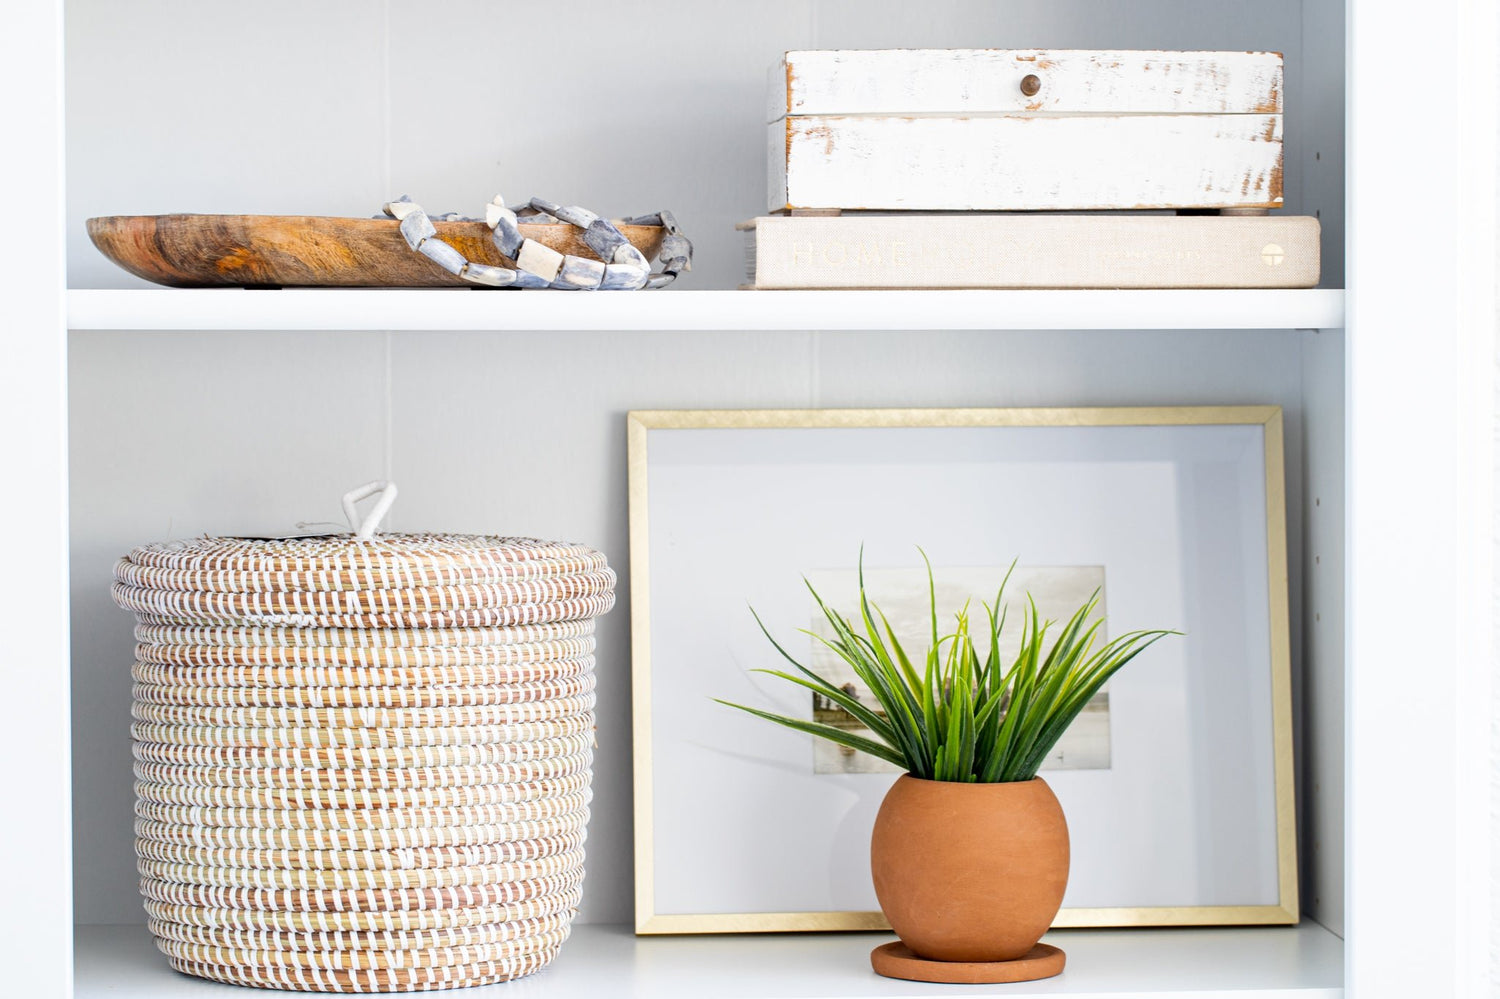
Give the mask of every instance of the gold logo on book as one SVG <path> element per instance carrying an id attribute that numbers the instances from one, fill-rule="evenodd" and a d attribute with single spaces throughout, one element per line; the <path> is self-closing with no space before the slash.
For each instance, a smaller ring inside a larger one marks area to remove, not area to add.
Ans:
<path id="1" fill-rule="evenodd" d="M 1280 245 L 1273 243 L 1268 243 L 1262 248 L 1261 255 L 1262 261 L 1268 266 L 1274 267 L 1282 265 L 1285 259 L 1285 251 Z"/>

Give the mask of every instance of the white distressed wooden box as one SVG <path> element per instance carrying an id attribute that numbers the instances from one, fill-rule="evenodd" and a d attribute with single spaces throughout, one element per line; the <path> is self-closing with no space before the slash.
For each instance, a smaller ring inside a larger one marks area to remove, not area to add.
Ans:
<path id="1" fill-rule="evenodd" d="M 771 72 L 768 125 L 769 209 L 968 210 L 1069 210 L 1157 208 L 1274 208 L 1283 205 L 1282 56 L 1273 52 L 1191 52 L 1079 50 L 791 50 Z"/>

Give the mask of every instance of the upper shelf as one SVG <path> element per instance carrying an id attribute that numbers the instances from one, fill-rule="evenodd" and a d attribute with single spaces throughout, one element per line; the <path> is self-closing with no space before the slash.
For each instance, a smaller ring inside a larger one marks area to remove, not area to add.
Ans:
<path id="1" fill-rule="evenodd" d="M 497 292 L 462 289 L 298 289 L 276 290 L 204 289 L 80 290 L 68 291 L 69 329 L 90 330 L 554 331 L 595 330 L 641 331 L 818 330 L 826 331 L 937 330 L 1332 329 L 1344 326 L 1343 290 L 1294 290 L 756 291 L 679 291 L 620 293 Z"/>

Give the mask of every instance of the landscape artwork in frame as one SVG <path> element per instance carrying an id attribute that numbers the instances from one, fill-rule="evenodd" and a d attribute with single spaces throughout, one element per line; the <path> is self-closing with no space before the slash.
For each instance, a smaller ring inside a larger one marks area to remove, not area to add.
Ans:
<path id="1" fill-rule="evenodd" d="M 940 621 L 962 609 L 982 616 L 1006 576 L 1002 659 L 1020 642 L 1020 607 L 1034 600 L 1043 619 L 1063 619 L 1098 590 L 1108 635 L 1154 626 L 1182 632 L 1113 676 L 1041 770 L 1068 815 L 1073 861 L 1058 926 L 1290 923 L 1297 919 L 1283 453 L 1280 409 L 1266 406 L 1163 409 L 965 410 L 649 411 L 629 414 L 632 644 L 637 932 L 653 933 L 884 929 L 869 877 L 869 830 L 896 768 L 715 703 L 722 699 L 785 715 L 849 726 L 854 720 L 807 691 L 755 671 L 787 667 L 755 620 L 795 658 L 871 703 L 818 640 L 829 633 L 807 584 L 847 617 L 857 612 L 858 575 L 909 650 L 925 653 L 929 562 Z"/>

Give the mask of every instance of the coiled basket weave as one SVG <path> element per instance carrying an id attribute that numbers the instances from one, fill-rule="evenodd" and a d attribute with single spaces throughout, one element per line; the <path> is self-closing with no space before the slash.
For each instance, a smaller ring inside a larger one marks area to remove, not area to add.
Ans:
<path id="1" fill-rule="evenodd" d="M 494 983 L 544 968 L 567 937 L 581 893 L 594 726 L 594 618 L 612 607 L 615 576 L 600 553 L 585 547 L 529 539 L 423 534 L 278 539 L 206 538 L 138 547 L 116 565 L 114 599 L 138 616 L 133 715 L 138 865 L 150 930 L 173 967 L 190 975 L 241 985 L 323 992 L 417 991 Z"/>

